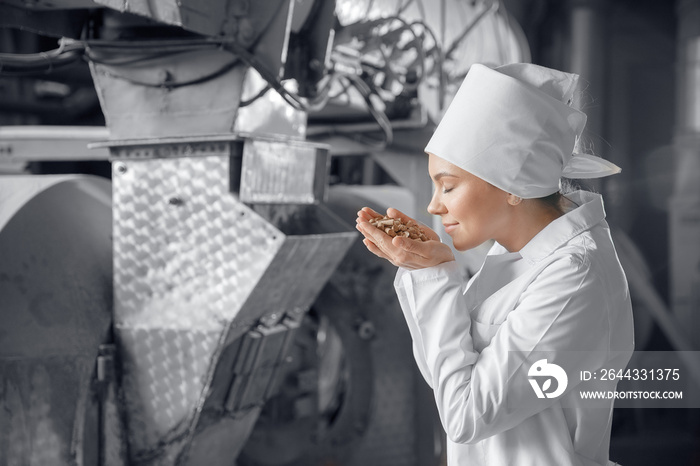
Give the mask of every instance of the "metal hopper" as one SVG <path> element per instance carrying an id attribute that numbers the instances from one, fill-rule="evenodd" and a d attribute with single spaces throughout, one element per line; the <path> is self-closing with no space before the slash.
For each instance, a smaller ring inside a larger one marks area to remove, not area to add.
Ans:
<path id="1" fill-rule="evenodd" d="M 139 140 L 108 143 L 113 154 L 115 331 L 119 347 L 131 462 L 138 464 L 169 464 L 189 458 L 193 465 L 206 450 L 206 442 L 213 434 L 200 435 L 191 450 L 194 435 L 224 424 L 232 439 L 230 458 L 241 448 L 266 398 L 276 390 L 275 370 L 283 361 L 285 348 L 303 317 L 357 235 L 317 203 L 324 195 L 328 158 L 326 148 L 300 142 L 242 139 L 221 136 L 180 139 Z M 276 204 L 244 203 L 245 200 L 275 200 Z M 312 173 L 307 178 L 290 176 L 298 165 L 298 173 Z"/>

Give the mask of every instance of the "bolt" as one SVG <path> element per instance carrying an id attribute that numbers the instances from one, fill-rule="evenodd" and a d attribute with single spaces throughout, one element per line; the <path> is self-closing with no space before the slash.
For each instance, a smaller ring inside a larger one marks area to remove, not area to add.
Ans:
<path id="1" fill-rule="evenodd" d="M 363 340 L 368 340 L 374 337 L 376 330 L 374 324 L 370 321 L 367 320 L 360 323 L 357 329 L 358 336 Z"/>
<path id="2" fill-rule="evenodd" d="M 121 162 L 117 162 L 114 164 L 114 168 L 118 174 L 123 174 L 127 172 L 127 167 L 125 163 Z"/>

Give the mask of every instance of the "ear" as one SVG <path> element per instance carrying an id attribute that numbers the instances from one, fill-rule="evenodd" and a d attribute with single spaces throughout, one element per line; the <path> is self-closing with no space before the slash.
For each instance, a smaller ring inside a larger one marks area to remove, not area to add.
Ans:
<path id="1" fill-rule="evenodd" d="M 522 200 L 522 198 L 515 195 L 509 193 L 507 197 L 507 203 L 513 206 L 520 204 Z"/>

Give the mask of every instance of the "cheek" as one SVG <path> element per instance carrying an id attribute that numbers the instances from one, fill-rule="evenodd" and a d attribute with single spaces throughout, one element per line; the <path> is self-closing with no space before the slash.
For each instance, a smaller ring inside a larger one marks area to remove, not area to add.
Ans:
<path id="1" fill-rule="evenodd" d="M 490 239 L 494 220 L 497 215 L 498 206 L 494 204 L 490 198 L 477 195 L 468 196 L 464 195 L 459 199 L 455 199 L 447 206 L 452 218 L 460 223 L 460 227 L 457 234 L 452 236 L 454 247 L 458 250 L 462 251 L 473 248 Z"/>
<path id="2" fill-rule="evenodd" d="M 459 196 L 455 196 L 445 203 L 446 206 L 451 215 L 461 224 L 468 225 L 473 228 L 477 228 L 487 215 L 490 207 L 484 198 L 466 188 Z"/>

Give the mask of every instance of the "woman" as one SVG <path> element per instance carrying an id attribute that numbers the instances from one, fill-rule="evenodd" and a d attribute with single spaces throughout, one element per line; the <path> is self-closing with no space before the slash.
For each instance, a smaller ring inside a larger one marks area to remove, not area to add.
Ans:
<path id="1" fill-rule="evenodd" d="M 490 239 L 496 240 L 478 273 L 465 286 L 450 248 L 440 242 L 436 233 L 422 226 L 430 241 L 420 242 L 400 237 L 391 238 L 367 222 L 379 214 L 366 207 L 358 213 L 357 226 L 369 251 L 399 267 L 394 285 L 413 340 L 414 357 L 425 380 L 434 390 L 438 411 L 448 438 L 447 465 L 534 466 L 585 466 L 614 464 L 608 460 L 613 400 L 583 400 L 581 390 L 615 390 L 616 380 L 581 380 L 580 372 L 625 367 L 634 349 L 632 312 L 626 279 L 611 239 L 600 195 L 580 191 L 560 196 L 559 178 L 592 178 L 620 172 L 617 166 L 587 154 L 571 154 L 585 125 L 586 115 L 570 106 L 578 76 L 528 64 L 513 64 L 494 69 L 474 64 L 426 148 L 435 192 L 427 211 L 440 217 L 457 250 L 467 250 Z M 396 209 L 388 210 L 389 217 L 411 220 Z"/>

